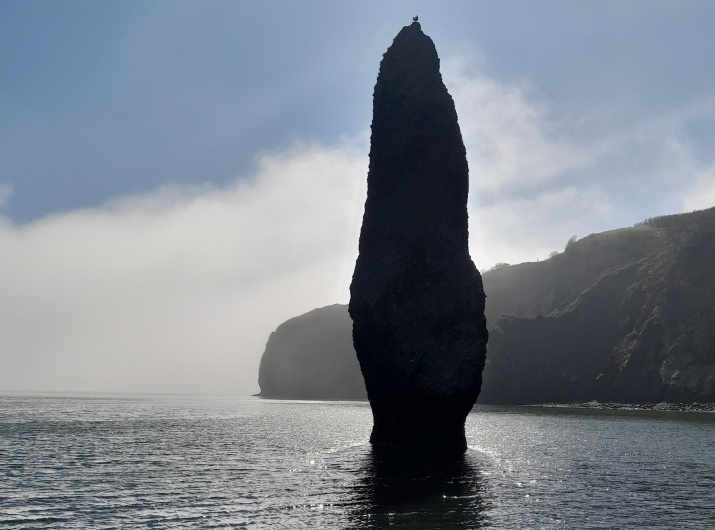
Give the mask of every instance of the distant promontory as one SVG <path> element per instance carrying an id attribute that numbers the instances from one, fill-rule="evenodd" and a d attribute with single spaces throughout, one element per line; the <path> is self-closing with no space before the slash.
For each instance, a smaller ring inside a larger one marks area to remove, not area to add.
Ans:
<path id="1" fill-rule="evenodd" d="M 278 327 L 270 336 L 260 363 L 259 376 L 260 396 L 269 398 L 323 400 L 362 400 L 367 399 L 365 386 L 352 342 L 352 324 L 345 305 L 336 304 L 315 310 L 289 320 Z"/>

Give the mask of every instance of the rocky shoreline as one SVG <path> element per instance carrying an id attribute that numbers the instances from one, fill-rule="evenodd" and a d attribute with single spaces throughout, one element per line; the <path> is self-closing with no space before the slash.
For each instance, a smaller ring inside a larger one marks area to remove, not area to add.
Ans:
<path id="1" fill-rule="evenodd" d="M 622 403 L 590 401 L 591 402 L 553 403 L 547 403 L 528 406 L 551 408 L 581 408 L 598 409 L 621 410 L 649 410 L 662 411 L 685 412 L 715 412 L 715 403 L 671 403 L 663 402 L 652 404 L 642 404 Z"/>

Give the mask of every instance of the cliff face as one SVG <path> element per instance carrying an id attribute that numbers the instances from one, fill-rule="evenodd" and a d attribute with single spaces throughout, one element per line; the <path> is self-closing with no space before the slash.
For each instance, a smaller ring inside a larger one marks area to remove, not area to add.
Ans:
<path id="1" fill-rule="evenodd" d="M 365 399 L 367 395 L 352 341 L 352 323 L 348 315 L 346 306 L 338 304 L 314 310 L 283 323 L 270 336 L 260 363 L 259 373 L 260 397 L 291 399 Z"/>
<path id="2" fill-rule="evenodd" d="M 495 306 L 489 309 L 492 332 L 481 403 L 530 403 L 598 400 L 629 403 L 684 402 L 715 402 L 715 261 L 715 213 L 714 209 L 659 218 L 635 227 L 588 236 L 550 260 L 497 270 L 485 275 L 486 290 Z"/>
<path id="3" fill-rule="evenodd" d="M 497 269 L 484 274 L 484 288 L 488 296 L 486 312 L 491 334 L 479 403 L 536 403 L 598 400 L 629 403 L 686 402 L 715 402 L 715 208 L 708 210 L 656 219 L 639 226 L 591 235 L 569 246 L 568 250 L 548 260 Z M 312 343 L 302 343 L 307 356 L 348 355 L 350 322 L 346 306 L 332 306 L 331 311 L 317 310 L 312 318 L 321 319 L 323 314 L 345 335 L 328 340 L 318 335 Z M 292 349 L 275 350 L 276 362 L 291 363 Z M 286 345 L 304 335 L 285 335 Z M 352 368 L 359 377 L 357 362 Z"/>
<path id="4" fill-rule="evenodd" d="M 464 421 L 479 393 L 487 339 L 481 278 L 469 256 L 467 222 L 468 167 L 452 98 L 441 81 L 438 56 L 431 40 L 423 34 L 418 22 L 402 29 L 384 56 L 375 88 L 367 198 L 349 307 L 353 323 L 353 341 L 364 377 L 374 419 L 371 441 L 375 445 L 465 451 Z"/>

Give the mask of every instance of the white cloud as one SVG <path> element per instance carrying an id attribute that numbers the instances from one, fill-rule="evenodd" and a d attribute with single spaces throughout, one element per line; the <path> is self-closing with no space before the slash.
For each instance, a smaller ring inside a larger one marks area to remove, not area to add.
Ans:
<path id="1" fill-rule="evenodd" d="M 567 136 L 564 131 L 588 130 L 595 117 L 573 116 L 570 122 L 552 122 L 548 105 L 534 99 L 528 83 L 498 82 L 482 74 L 484 60 L 464 48 L 459 56 L 445 62 L 444 79 L 455 101 L 470 168 L 470 250 L 479 269 L 488 268 L 497 262 L 519 263 L 546 257 L 551 250 L 560 250 L 571 235 L 583 235 L 629 225 L 648 217 L 713 206 L 715 190 L 712 168 L 698 159 L 684 132 L 691 121 L 715 114 L 715 100 L 709 98 L 620 129 Z"/>
<path id="2" fill-rule="evenodd" d="M 546 258 L 551 251 L 563 249 L 568 238 L 573 235 L 583 236 L 593 231 L 591 227 L 594 222 L 602 221 L 612 215 L 613 208 L 604 194 L 595 188 L 566 187 L 542 192 L 533 195 L 511 198 L 486 206 L 470 210 L 470 253 L 478 268 L 485 269 L 500 261 L 514 264 Z"/>
<path id="3" fill-rule="evenodd" d="M 14 188 L 11 184 L 3 183 L 0 186 L 0 208 L 7 204 L 7 203 L 14 192 Z"/>
<path id="4" fill-rule="evenodd" d="M 257 391 L 257 367 L 268 336 L 282 321 L 317 307 L 347 300 L 365 197 L 367 162 L 365 141 L 342 140 L 335 145 L 298 144 L 287 151 L 259 155 L 254 173 L 227 188 L 167 186 L 144 195 L 116 199 L 99 207 L 51 216 L 20 227 L 0 218 L 0 389 L 249 393 Z M 687 112 L 610 133 L 594 143 L 562 138 L 545 105 L 534 102 L 525 86 L 491 80 L 459 63 L 447 61 L 445 78 L 456 104 L 470 163 L 470 251 L 480 270 L 501 261 L 515 263 L 546 257 L 551 250 L 562 250 L 568 238 L 621 226 L 658 214 L 711 206 L 715 203 L 715 166 L 700 162 L 679 130 Z M 0 185 L 0 206 L 12 193 L 12 186 Z"/>
<path id="5" fill-rule="evenodd" d="M 706 209 L 715 206 L 715 164 L 695 177 L 693 187 L 687 191 L 682 200 L 684 211 L 690 211 L 700 209 Z"/>
<path id="6" fill-rule="evenodd" d="M 347 289 L 355 257 L 363 203 L 366 167 L 363 149 L 345 142 L 337 146 L 299 145 L 288 152 L 260 156 L 255 174 L 225 190 L 164 188 L 143 196 L 123 198 L 101 207 L 52 216 L 24 226 L 0 222 L 0 335 L 2 339 L 0 389 L 27 389 L 109 391 L 256 392 L 258 362 L 269 333 L 284 320 L 319 306 L 347 300 Z"/>
<path id="7" fill-rule="evenodd" d="M 705 164 L 694 153 L 692 145 L 685 139 L 680 136 L 671 136 L 664 140 L 658 167 L 653 179 L 657 185 L 658 181 L 669 181 L 674 188 L 673 199 L 680 211 L 690 211 L 715 207 L 715 164 Z"/>
<path id="8" fill-rule="evenodd" d="M 102 206 L 48 217 L 21 227 L 0 221 L 0 335 L 2 339 L 0 389 L 117 391 L 256 392 L 258 363 L 268 336 L 281 322 L 318 306 L 347 301 L 364 202 L 367 166 L 366 143 L 343 140 L 338 145 L 299 144 L 287 151 L 259 155 L 255 172 L 228 188 L 166 186 L 144 195 L 115 199 Z M 459 112 L 469 152 L 475 191 L 523 188 L 522 172 L 539 167 L 537 178 L 546 181 L 563 168 L 578 163 L 573 149 L 550 140 L 544 132 L 544 114 L 535 110 L 517 89 L 480 78 L 462 77 L 456 99 L 469 102 Z M 555 191 L 531 186 L 529 199 L 506 194 L 486 205 L 471 208 L 473 254 L 480 269 L 499 261 L 521 262 L 556 248 L 547 237 L 546 223 L 566 223 L 571 217 L 603 208 L 595 195 L 576 188 Z M 559 237 L 560 248 L 571 233 L 567 226 Z M 558 162 L 542 157 L 545 152 Z"/>
<path id="9" fill-rule="evenodd" d="M 528 86 L 491 80 L 480 73 L 480 59 L 473 60 L 470 51 L 466 50 L 459 56 L 445 63 L 445 81 L 455 101 L 470 166 L 470 251 L 479 269 L 488 268 L 498 262 L 520 263 L 547 256 L 550 251 L 562 248 L 567 239 L 576 232 L 583 231 L 588 220 L 603 219 L 613 212 L 606 195 L 592 185 L 571 183 L 563 176 L 592 166 L 597 158 L 597 151 L 589 146 L 561 139 L 557 136 L 558 129 L 550 120 L 547 106 L 530 99 Z"/>
<path id="10" fill-rule="evenodd" d="M 547 108 L 543 105 L 528 98 L 528 88 L 524 85 L 499 82 L 489 79 L 470 66 L 475 63 L 465 54 L 447 61 L 444 68 L 445 81 L 455 101 L 461 129 L 469 159 L 472 189 L 478 194 L 489 196 L 516 186 L 522 189 L 538 188 L 566 171 L 576 169 L 592 163 L 588 151 L 572 143 L 556 138 L 555 127 L 549 122 Z"/>

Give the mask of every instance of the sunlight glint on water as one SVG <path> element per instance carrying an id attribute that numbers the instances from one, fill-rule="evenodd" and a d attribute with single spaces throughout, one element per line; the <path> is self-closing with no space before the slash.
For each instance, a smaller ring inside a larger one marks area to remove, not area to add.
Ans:
<path id="1" fill-rule="evenodd" d="M 464 459 L 433 466 L 412 458 L 389 460 L 373 455 L 368 442 L 372 417 L 367 404 L 344 402 L 285 402 L 247 398 L 124 396 L 9 396 L 0 397 L 0 525 L 15 528 L 258 528 L 265 527 L 382 528 L 389 525 L 416 528 L 711 528 L 715 527 L 715 414 L 494 407 L 479 407 L 467 420 L 469 450 Z"/>

